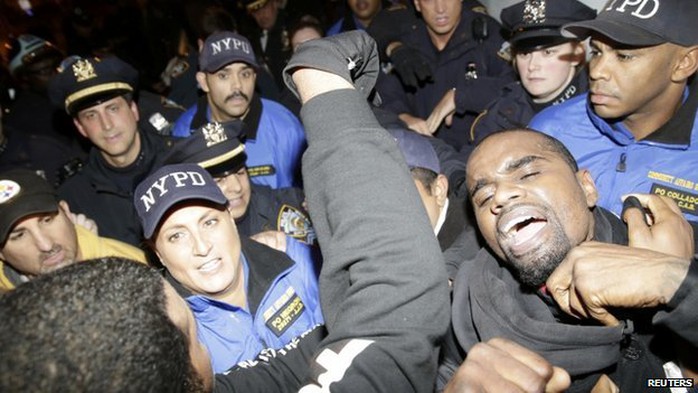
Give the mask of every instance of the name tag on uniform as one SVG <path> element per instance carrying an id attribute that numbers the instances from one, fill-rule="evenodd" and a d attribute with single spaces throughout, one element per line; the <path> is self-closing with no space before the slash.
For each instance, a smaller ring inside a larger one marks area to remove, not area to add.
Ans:
<path id="1" fill-rule="evenodd" d="M 259 166 L 248 166 L 247 168 L 248 176 L 250 177 L 265 176 L 277 174 L 275 168 L 273 165 L 261 165 Z"/>
<path id="2" fill-rule="evenodd" d="M 653 183 L 650 193 L 668 197 L 675 201 L 680 209 L 685 214 L 689 214 L 694 216 L 698 216 L 698 194 L 688 192 L 675 188 L 661 185 Z"/>
<path id="3" fill-rule="evenodd" d="M 264 311 L 263 316 L 267 327 L 278 337 L 279 337 L 301 316 L 305 309 L 305 305 L 292 287 L 289 287 L 274 303 L 271 307 Z"/>

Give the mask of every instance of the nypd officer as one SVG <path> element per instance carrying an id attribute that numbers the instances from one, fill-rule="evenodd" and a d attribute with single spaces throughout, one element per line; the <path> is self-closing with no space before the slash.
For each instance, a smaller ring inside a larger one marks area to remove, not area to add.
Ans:
<path id="1" fill-rule="evenodd" d="M 75 212 L 82 213 L 96 221 L 101 235 L 117 239 L 133 245 L 138 245 L 141 239 L 141 228 L 132 201 L 132 193 L 137 183 L 160 166 L 160 159 L 166 150 L 168 141 L 155 133 L 140 131 L 138 124 L 140 113 L 134 99 L 134 92 L 137 85 L 137 70 L 116 57 L 101 58 L 73 58 L 64 60 L 60 71 L 50 82 L 49 90 L 52 101 L 66 110 L 80 134 L 92 143 L 89 158 L 80 172 L 65 181 L 58 190 L 60 198 L 66 200 Z"/>
<path id="2" fill-rule="evenodd" d="M 165 160 L 165 164 L 196 163 L 206 169 L 214 178 L 228 200 L 230 210 L 240 235 L 251 236 L 264 231 L 279 231 L 294 239 L 310 244 L 314 243 L 315 235 L 307 213 L 303 207 L 304 196 L 302 189 L 291 187 L 276 189 L 252 183 L 247 172 L 245 146 L 239 139 L 242 129 L 242 121 L 234 121 L 223 124 L 219 123 L 208 123 L 198 129 L 188 138 L 177 140 Z"/>
<path id="3" fill-rule="evenodd" d="M 230 204 L 212 177 L 199 165 L 186 163 L 163 166 L 136 186 L 133 201 L 143 225 L 144 235 L 166 269 L 166 277 L 192 309 L 197 326 L 198 338 L 207 348 L 214 372 L 224 372 L 239 362 L 253 358 L 266 347 L 279 349 L 310 328 L 323 322 L 315 267 L 308 248 L 292 241 L 287 252 L 283 253 L 239 235 L 230 212 Z"/>
<path id="4" fill-rule="evenodd" d="M 535 1 L 527 0 L 515 4 L 502 10 L 501 18 L 503 24 L 511 33 L 509 40 L 512 62 L 520 80 L 513 82 L 502 89 L 499 97 L 488 106 L 475 121 L 470 131 L 469 142 L 475 144 L 491 133 L 499 130 L 525 127 L 534 115 L 549 106 L 560 104 L 577 95 L 586 91 L 588 85 L 585 64 L 585 46 L 577 39 L 563 36 L 560 30 L 563 24 L 595 18 L 596 11 L 576 0 Z"/>
<path id="5" fill-rule="evenodd" d="M 500 33 L 501 27 L 496 20 L 488 16 L 484 7 L 475 1 L 449 0 L 438 1 L 415 0 L 414 5 L 422 19 L 415 19 L 409 29 L 397 28 L 403 33 L 386 47 L 386 52 L 397 71 L 405 63 L 413 63 L 423 58 L 430 65 L 432 77 L 413 84 L 408 82 L 410 78 L 399 78 L 393 72 L 381 75 L 376 86 L 386 109 L 398 114 L 410 129 L 423 134 L 437 136 L 459 151 L 467 142 L 467 131 L 476 116 L 497 94 L 504 85 L 514 80 L 514 75 L 507 62 L 496 55 L 504 41 Z"/>

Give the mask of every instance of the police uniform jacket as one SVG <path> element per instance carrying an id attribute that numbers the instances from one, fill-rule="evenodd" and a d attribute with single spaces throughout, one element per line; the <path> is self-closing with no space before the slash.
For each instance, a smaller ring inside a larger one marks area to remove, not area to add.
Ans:
<path id="1" fill-rule="evenodd" d="M 81 171 L 65 181 L 58 190 L 59 197 L 67 201 L 73 212 L 82 213 L 96 221 L 101 236 L 113 238 L 137 246 L 141 243 L 142 235 L 142 229 L 133 202 L 133 191 L 138 183 L 161 165 L 161 160 L 168 146 L 167 139 L 151 133 L 139 131 L 141 138 L 141 151 L 136 161 L 126 168 L 113 168 L 107 164 L 98 148 L 93 147 L 90 152 L 88 161 Z"/>
<path id="2" fill-rule="evenodd" d="M 588 87 L 587 74 L 583 68 L 559 95 L 546 103 L 536 104 L 520 82 L 513 82 L 503 88 L 500 97 L 488 105 L 487 109 L 480 114 L 474 122 L 470 130 L 469 143 L 474 146 L 491 133 L 501 130 L 516 128 L 525 128 L 537 113 L 550 106 L 560 104 L 575 96 L 587 91 Z"/>
<path id="3" fill-rule="evenodd" d="M 597 204 L 619 214 L 622 209 L 621 196 L 633 192 L 658 194 L 670 197 L 678 204 L 686 219 L 690 221 L 698 221 L 698 133 L 698 79 L 685 91 L 683 104 L 672 119 L 642 140 L 636 140 L 628 129 L 619 121 L 610 123 L 595 114 L 587 99 L 586 93 L 564 103 L 544 110 L 532 119 L 530 127 L 544 132 L 558 139 L 569 149 L 581 168 L 589 169 L 600 192 Z"/>
<path id="4" fill-rule="evenodd" d="M 414 24 L 408 34 L 401 37 L 401 42 L 417 50 L 433 67 L 433 80 L 425 83 L 415 90 L 403 86 L 395 74 L 381 74 L 376 87 L 384 103 L 384 108 L 397 113 L 409 113 L 423 119 L 428 118 L 434 108 L 448 90 L 455 88 L 456 113 L 451 127 L 441 126 L 435 135 L 459 150 L 466 144 L 471 123 L 490 101 L 494 100 L 503 86 L 514 80 L 514 73 L 510 65 L 496 54 L 504 42 L 500 34 L 501 27 L 497 21 L 483 13 L 477 12 L 464 6 L 462 11 L 460 23 L 445 48 L 440 52 L 435 48 L 428 35 L 426 25 L 420 21 Z M 473 35 L 473 24 L 476 19 L 486 22 L 487 37 L 479 42 Z M 474 72 L 468 73 L 469 64 Z"/>
<path id="5" fill-rule="evenodd" d="M 304 199 L 303 191 L 298 188 L 290 187 L 278 189 L 252 184 L 250 201 L 246 214 L 235 222 L 240 236 L 250 236 L 265 231 L 272 230 L 281 231 L 294 238 L 307 244 L 314 244 L 315 234 L 306 211 L 302 206 Z"/>
<path id="6" fill-rule="evenodd" d="M 288 110 L 278 103 L 255 96 L 251 100 L 250 109 L 243 122 L 242 137 L 247 155 L 247 163 L 248 173 L 253 183 L 268 186 L 272 188 L 280 188 L 300 185 L 300 160 L 306 145 L 303 127 L 298 119 Z M 205 96 L 200 98 L 198 104 L 188 109 L 177 121 L 173 130 L 172 137 L 187 137 L 196 129 L 204 125 L 210 121 L 210 110 Z"/>
<path id="7" fill-rule="evenodd" d="M 185 298 L 193 312 L 196 321 L 199 340 L 206 346 L 210 355 L 214 372 L 218 373 L 226 371 L 239 362 L 255 358 L 259 352 L 266 348 L 278 349 L 289 343 L 292 339 L 323 321 L 319 298 L 316 273 L 310 257 L 309 247 L 290 239 L 286 254 L 241 236 L 242 251 L 240 260 L 243 265 L 247 295 L 247 308 L 240 308 L 200 295 L 192 294 L 174 280 L 168 273 L 167 278 L 175 287 L 180 295 Z"/>
<path id="8" fill-rule="evenodd" d="M 614 314 L 626 322 L 614 327 L 606 327 L 596 323 L 585 323 L 560 311 L 552 297 L 543 291 L 532 292 L 522 288 L 509 270 L 487 249 L 482 249 L 473 262 L 462 264 L 454 283 L 452 315 L 452 332 L 445 341 L 444 358 L 439 369 L 438 388 L 443 388 L 474 344 L 498 337 L 510 339 L 536 352 L 557 366 L 567 370 L 573 379 L 569 392 L 589 392 L 602 373 L 608 375 L 621 391 L 636 392 L 647 390 L 647 378 L 667 378 L 662 365 L 669 360 L 676 359 L 667 329 L 692 345 L 698 344 L 698 332 L 695 328 L 698 318 L 694 310 L 698 305 L 698 265 L 694 260 L 687 276 L 665 308 L 636 310 L 632 313 Z M 627 227 L 620 219 L 607 210 L 597 207 L 593 212 L 595 220 L 594 240 L 607 243 L 627 245 Z"/>

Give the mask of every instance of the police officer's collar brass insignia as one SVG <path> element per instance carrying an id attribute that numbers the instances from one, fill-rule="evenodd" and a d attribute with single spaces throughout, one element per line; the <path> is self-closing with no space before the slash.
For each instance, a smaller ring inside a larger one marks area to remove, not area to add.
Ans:
<path id="1" fill-rule="evenodd" d="M 72 69 L 75 76 L 77 82 L 82 82 L 97 77 L 97 75 L 92 64 L 89 60 L 83 59 L 75 61 L 72 65 Z"/>
<path id="2" fill-rule="evenodd" d="M 526 0 L 524 6 L 523 15 L 523 19 L 524 23 L 529 24 L 539 24 L 545 22 L 546 18 L 546 0 Z"/>
<path id="3" fill-rule="evenodd" d="M 212 146 L 227 140 L 227 136 L 225 133 L 223 126 L 219 123 L 214 122 L 206 124 L 202 129 L 202 133 L 206 142 L 206 147 Z"/>

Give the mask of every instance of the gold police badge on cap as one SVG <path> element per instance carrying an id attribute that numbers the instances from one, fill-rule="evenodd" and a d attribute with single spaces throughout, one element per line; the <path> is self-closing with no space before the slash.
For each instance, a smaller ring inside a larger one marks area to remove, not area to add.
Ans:
<path id="1" fill-rule="evenodd" d="M 77 82 L 81 82 L 97 77 L 97 75 L 92 64 L 89 60 L 83 59 L 75 61 L 72 65 L 72 69 L 75 76 Z"/>
<path id="2" fill-rule="evenodd" d="M 546 18 L 546 0 L 526 0 L 524 7 L 523 14 L 523 21 L 527 24 L 537 24 L 545 22 Z"/>
<path id="3" fill-rule="evenodd" d="M 210 147 L 217 144 L 227 140 L 228 139 L 223 127 L 220 123 L 215 122 L 206 124 L 202 129 L 202 133 L 206 142 L 206 147 Z"/>

